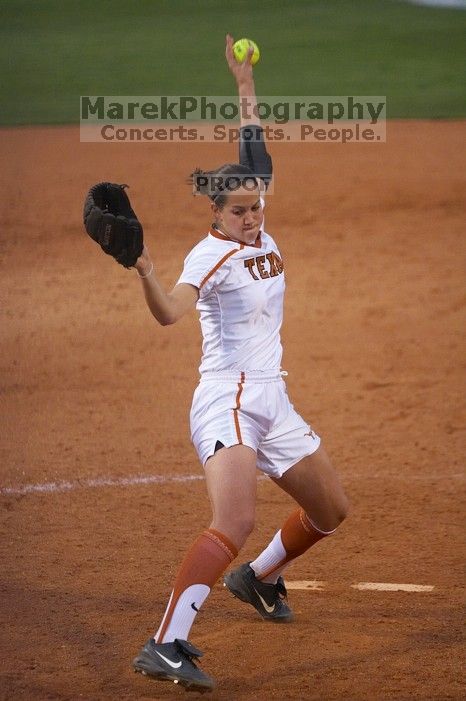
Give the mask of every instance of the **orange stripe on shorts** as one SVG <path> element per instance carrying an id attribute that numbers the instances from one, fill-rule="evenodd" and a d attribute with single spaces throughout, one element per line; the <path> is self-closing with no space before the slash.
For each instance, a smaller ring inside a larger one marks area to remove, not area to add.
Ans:
<path id="1" fill-rule="evenodd" d="M 235 426 L 237 437 L 239 444 L 243 444 L 242 437 L 239 422 L 238 412 L 240 409 L 240 400 L 243 389 L 243 384 L 245 380 L 245 373 L 241 371 L 241 376 L 240 381 L 238 384 L 238 391 L 236 397 L 236 406 L 233 412 L 234 416 Z"/>

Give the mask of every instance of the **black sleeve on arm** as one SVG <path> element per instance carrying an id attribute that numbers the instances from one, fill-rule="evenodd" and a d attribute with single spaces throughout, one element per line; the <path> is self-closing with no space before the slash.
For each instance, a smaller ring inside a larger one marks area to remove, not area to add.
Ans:
<path id="1" fill-rule="evenodd" d="M 254 174 L 262 179 L 267 188 L 270 182 L 273 170 L 272 165 L 272 160 L 266 149 L 265 143 L 263 137 L 263 130 L 261 126 L 257 125 L 245 126 L 240 128 L 240 134 L 239 157 L 240 164 L 248 167 L 252 170 Z"/>

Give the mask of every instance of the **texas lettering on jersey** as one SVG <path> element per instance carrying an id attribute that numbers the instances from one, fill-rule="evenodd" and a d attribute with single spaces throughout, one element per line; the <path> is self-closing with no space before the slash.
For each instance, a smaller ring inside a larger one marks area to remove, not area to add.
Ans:
<path id="1" fill-rule="evenodd" d="M 280 257 L 273 251 L 267 254 L 245 259 L 244 262 L 244 267 L 247 268 L 253 279 L 257 280 L 269 278 L 277 276 L 282 273 L 284 269 L 283 262 Z"/>

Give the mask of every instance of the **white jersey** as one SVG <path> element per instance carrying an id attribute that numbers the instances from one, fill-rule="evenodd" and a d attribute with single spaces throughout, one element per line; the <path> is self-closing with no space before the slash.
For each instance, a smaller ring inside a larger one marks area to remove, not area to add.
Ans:
<path id="1" fill-rule="evenodd" d="M 260 233 L 254 244 L 248 245 L 233 241 L 214 228 L 195 246 L 185 259 L 183 271 L 177 283 L 189 283 L 199 289 L 198 308 L 203 339 L 200 373 L 238 370 L 242 372 L 280 369 L 282 356 L 280 329 L 282 324 L 285 283 L 281 257 L 273 238 L 264 232 Z"/>

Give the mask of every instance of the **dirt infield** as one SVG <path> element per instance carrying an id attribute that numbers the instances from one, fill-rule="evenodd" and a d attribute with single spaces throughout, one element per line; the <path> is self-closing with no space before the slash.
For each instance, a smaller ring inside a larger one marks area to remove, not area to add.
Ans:
<path id="1" fill-rule="evenodd" d="M 212 701 L 463 699 L 466 693 L 460 674 L 464 547 L 463 543 L 465 426 L 464 399 L 465 246 L 464 215 L 466 192 L 462 152 L 466 122 L 391 122 L 386 145 L 271 145 L 277 181 L 266 212 L 266 229 L 277 238 L 286 265 L 287 291 L 283 336 L 289 393 L 297 408 L 321 434 L 352 500 L 352 514 L 336 536 L 317 546 L 289 570 L 288 579 L 327 581 L 323 591 L 290 591 L 297 622 L 287 626 L 268 625 L 217 585 L 193 629 L 192 640 L 205 651 L 203 667 L 219 681 Z M 81 144 L 75 127 L 0 131 L 2 160 L 1 293 L 1 528 L 0 699 L 183 699 L 184 691 L 134 675 L 129 662 L 161 618 L 177 566 L 187 544 L 209 521 L 203 474 L 189 440 L 188 411 L 198 375 L 200 333 L 195 313 L 172 327 L 160 328 L 146 310 L 137 276 L 106 258 L 82 231 L 81 208 L 86 187 L 100 180 L 126 181 L 164 284 L 177 280 L 185 254 L 211 224 L 206 201 L 192 197 L 183 180 L 194 166 L 213 166 L 235 157 L 235 148 L 222 145 L 133 145 Z M 240 559 L 251 558 L 281 524 L 292 504 L 271 482 L 261 480 L 255 529 Z M 424 593 L 358 591 L 349 585 L 359 582 L 415 583 L 435 586 Z"/>

